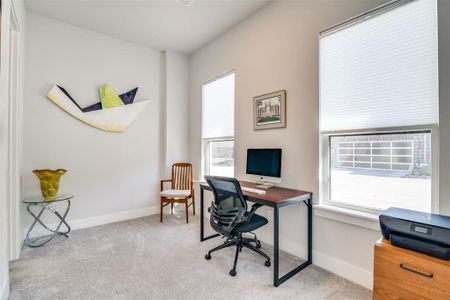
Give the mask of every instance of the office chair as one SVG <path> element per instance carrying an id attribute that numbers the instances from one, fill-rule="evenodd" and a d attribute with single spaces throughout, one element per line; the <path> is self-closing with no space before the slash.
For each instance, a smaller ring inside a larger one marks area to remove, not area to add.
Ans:
<path id="1" fill-rule="evenodd" d="M 214 200 L 211 206 L 208 210 L 211 214 L 210 223 L 214 230 L 226 238 L 224 243 L 210 250 L 205 256 L 207 260 L 211 259 L 211 253 L 232 246 L 236 246 L 235 258 L 233 267 L 229 272 L 230 276 L 235 276 L 238 257 L 244 247 L 249 249 L 257 253 L 266 258 L 265 266 L 270 267 L 270 257 L 260 250 L 260 244 L 255 235 L 254 240 L 243 237 L 243 233 L 251 232 L 267 224 L 268 220 L 254 212 L 263 205 L 257 204 L 253 204 L 249 212 L 246 200 L 245 200 L 239 183 L 237 179 L 233 178 L 213 176 L 205 176 L 206 181 L 211 188 L 214 195 Z M 252 245 L 251 242 L 256 242 L 256 246 Z"/>

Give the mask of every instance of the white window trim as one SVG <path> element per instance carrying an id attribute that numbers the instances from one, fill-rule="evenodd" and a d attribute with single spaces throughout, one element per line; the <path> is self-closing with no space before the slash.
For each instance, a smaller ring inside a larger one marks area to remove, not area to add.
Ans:
<path id="1" fill-rule="evenodd" d="M 354 225 L 365 228 L 373 230 L 378 231 L 380 230 L 378 218 L 378 215 L 370 213 L 343 208 L 338 207 L 324 204 L 313 205 L 314 209 L 314 215 L 316 216 Z"/>
<path id="2" fill-rule="evenodd" d="M 320 133 L 319 142 L 320 163 L 319 204 L 314 206 L 315 210 L 315 215 L 371 229 L 378 230 L 378 215 L 382 212 L 379 210 L 374 210 L 356 206 L 339 204 L 330 200 L 330 149 L 329 136 L 356 134 L 405 133 L 423 131 L 430 131 L 431 135 L 431 162 L 432 166 L 431 191 L 431 213 L 439 213 L 438 189 L 439 183 L 439 131 L 437 125 L 425 125 L 423 126 L 413 126 L 394 128 L 372 129 L 360 131 L 346 131 L 326 132 Z"/>
<path id="3" fill-rule="evenodd" d="M 209 146 L 210 142 L 219 142 L 230 141 L 234 142 L 234 136 L 226 136 L 228 137 L 207 138 L 203 138 L 202 141 L 202 172 L 201 176 L 202 180 L 204 180 L 204 176 L 209 174 L 209 168 L 210 150 L 208 146 Z M 235 154 L 235 150 L 233 146 L 233 157 Z M 233 177 L 234 175 L 234 164 L 233 166 Z"/>

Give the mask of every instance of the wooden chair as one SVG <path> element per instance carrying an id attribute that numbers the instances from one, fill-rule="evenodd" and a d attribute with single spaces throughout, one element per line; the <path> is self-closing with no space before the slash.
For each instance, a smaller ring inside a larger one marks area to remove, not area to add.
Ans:
<path id="1" fill-rule="evenodd" d="M 186 223 L 188 223 L 188 210 L 189 206 L 193 206 L 193 215 L 195 215 L 195 204 L 194 193 L 193 176 L 192 165 L 189 163 L 175 163 L 172 167 L 172 179 L 161 180 L 160 218 L 160 222 L 164 221 L 163 220 L 163 208 L 169 204 L 171 204 L 171 214 L 173 214 L 173 209 L 174 203 L 184 203 L 185 207 L 185 213 Z M 164 189 L 164 182 L 171 182 L 171 189 Z M 189 199 L 191 199 L 191 203 L 189 205 Z"/>

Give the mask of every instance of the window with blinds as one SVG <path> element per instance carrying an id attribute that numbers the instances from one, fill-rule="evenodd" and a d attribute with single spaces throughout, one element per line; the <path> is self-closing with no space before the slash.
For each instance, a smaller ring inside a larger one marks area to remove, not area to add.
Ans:
<path id="1" fill-rule="evenodd" d="M 203 86 L 203 121 L 202 130 L 203 138 L 210 138 L 229 137 L 234 135 L 234 116 L 235 82 L 235 72 L 219 77 L 207 82 Z"/>
<path id="2" fill-rule="evenodd" d="M 436 0 L 417 0 L 413 1 L 397 1 L 408 3 L 392 9 L 386 8 L 383 12 L 376 11 L 366 19 L 362 18 L 356 23 L 323 32 L 320 37 L 320 128 L 321 132 L 346 130 L 384 128 L 438 123 L 438 72 L 437 5 Z"/>
<path id="3" fill-rule="evenodd" d="M 235 72 L 230 72 L 209 81 L 203 84 L 202 132 L 203 154 L 203 175 L 211 175 L 231 177 L 234 176 L 234 113 L 235 91 Z"/>
<path id="4" fill-rule="evenodd" d="M 438 78 L 437 0 L 400 0 L 393 1 L 322 32 L 320 36 L 320 118 L 321 152 L 321 203 L 377 213 L 391 206 L 401 207 L 429 212 L 435 210 L 436 186 L 431 179 L 437 174 L 432 166 L 436 164 L 433 150 L 439 119 Z"/>

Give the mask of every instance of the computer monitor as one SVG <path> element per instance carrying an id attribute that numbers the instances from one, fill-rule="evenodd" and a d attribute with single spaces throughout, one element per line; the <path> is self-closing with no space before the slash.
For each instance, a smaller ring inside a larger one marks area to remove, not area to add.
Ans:
<path id="1" fill-rule="evenodd" d="M 254 176 L 257 182 L 263 185 L 259 187 L 264 187 L 266 188 L 272 186 L 276 183 L 281 183 L 281 165 L 282 149 L 278 148 L 274 148 L 270 149 L 266 148 L 261 148 L 259 149 L 247 149 L 247 156 L 246 173 Z"/>

